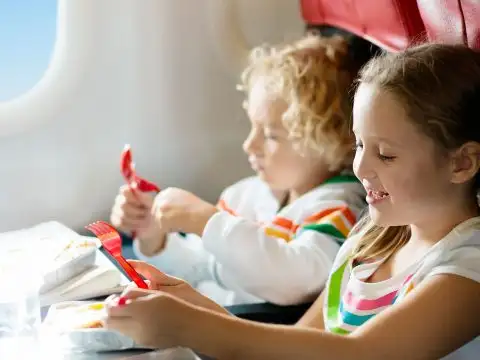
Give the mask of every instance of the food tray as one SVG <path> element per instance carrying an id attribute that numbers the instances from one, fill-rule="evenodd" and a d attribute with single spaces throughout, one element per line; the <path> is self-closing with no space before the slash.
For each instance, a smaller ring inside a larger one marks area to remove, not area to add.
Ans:
<path id="1" fill-rule="evenodd" d="M 50 341 L 54 340 L 56 344 L 64 349 L 80 352 L 100 352 L 133 349 L 140 349 L 132 339 L 117 332 L 103 328 L 102 320 L 105 316 L 105 309 L 103 303 L 97 302 L 79 301 L 73 302 L 64 302 L 53 305 L 50 309 L 41 327 L 42 336 L 49 338 Z"/>

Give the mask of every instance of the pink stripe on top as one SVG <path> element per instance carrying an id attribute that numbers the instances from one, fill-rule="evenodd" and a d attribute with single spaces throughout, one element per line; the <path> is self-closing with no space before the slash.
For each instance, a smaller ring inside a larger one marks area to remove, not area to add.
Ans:
<path id="1" fill-rule="evenodd" d="M 343 298 L 343 302 L 350 308 L 355 309 L 362 311 L 368 311 L 391 305 L 398 293 L 398 289 L 393 291 L 376 299 L 366 299 L 353 295 L 351 291 L 347 291 Z M 410 274 L 404 281 L 402 287 L 412 278 L 413 274 Z"/>
<path id="2" fill-rule="evenodd" d="M 354 296 L 351 291 L 348 291 L 343 298 L 344 303 L 350 307 L 359 310 L 363 311 L 368 310 L 374 310 L 386 306 L 391 305 L 393 300 L 397 294 L 398 290 L 394 290 L 394 291 L 376 299 L 365 299 L 359 298 Z"/>

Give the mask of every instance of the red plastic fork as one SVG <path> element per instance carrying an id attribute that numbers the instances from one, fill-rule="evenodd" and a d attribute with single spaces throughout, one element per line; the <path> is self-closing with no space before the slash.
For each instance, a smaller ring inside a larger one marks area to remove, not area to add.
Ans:
<path id="1" fill-rule="evenodd" d="M 141 192 L 160 192 L 160 188 L 155 184 L 147 180 L 140 177 L 136 173 L 132 155 L 130 144 L 126 144 L 121 155 L 121 161 L 120 165 L 122 174 L 131 189 L 135 188 Z M 132 231 L 132 237 L 135 238 L 136 234 Z"/>
<path id="2" fill-rule="evenodd" d="M 129 280 L 134 281 L 139 288 L 148 289 L 148 286 L 142 278 L 121 254 L 121 237 L 114 227 L 107 223 L 102 221 L 98 221 L 86 226 L 85 228 L 92 232 L 100 241 L 102 245 L 99 250 L 103 252 L 112 262 Z"/>

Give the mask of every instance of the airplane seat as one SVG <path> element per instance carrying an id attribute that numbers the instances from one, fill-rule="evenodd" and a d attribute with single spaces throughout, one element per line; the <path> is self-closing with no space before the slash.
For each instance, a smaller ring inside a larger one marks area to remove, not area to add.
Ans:
<path id="1" fill-rule="evenodd" d="M 420 15 L 425 26 L 427 36 L 430 41 L 434 41 L 450 43 L 463 43 L 472 48 L 480 48 L 480 2 L 473 0 L 438 0 L 434 2 L 427 0 L 417 0 Z"/>
<path id="2" fill-rule="evenodd" d="M 300 0 L 302 17 L 308 25 L 328 25 L 343 29 L 369 41 L 380 47 L 390 51 L 400 51 L 412 43 L 425 38 L 425 28 L 417 6 L 417 0 L 340 0 L 336 1 L 324 0 Z"/>

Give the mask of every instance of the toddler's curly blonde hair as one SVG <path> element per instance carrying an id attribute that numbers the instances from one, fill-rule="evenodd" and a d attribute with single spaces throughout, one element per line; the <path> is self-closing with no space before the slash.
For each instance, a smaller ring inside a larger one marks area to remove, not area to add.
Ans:
<path id="1" fill-rule="evenodd" d="M 284 113 L 282 119 L 291 139 L 301 153 L 307 148 L 312 149 L 322 157 L 332 171 L 351 169 L 353 157 L 354 138 L 351 129 L 351 120 L 352 100 L 349 91 L 358 70 L 350 60 L 347 41 L 341 36 L 323 37 L 316 35 L 310 35 L 292 44 L 277 46 L 261 46 L 253 49 L 249 58 L 249 62 L 241 77 L 241 83 L 238 88 L 246 93 L 245 109 L 248 103 L 248 97 L 256 81 L 260 79 L 265 82 L 268 92 L 283 99 L 288 107 Z"/>

